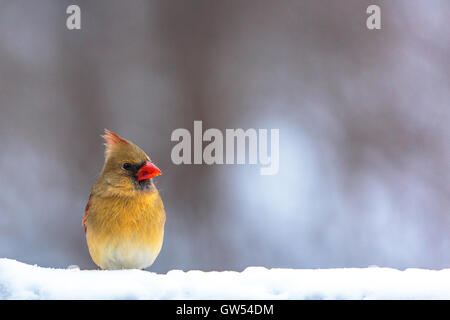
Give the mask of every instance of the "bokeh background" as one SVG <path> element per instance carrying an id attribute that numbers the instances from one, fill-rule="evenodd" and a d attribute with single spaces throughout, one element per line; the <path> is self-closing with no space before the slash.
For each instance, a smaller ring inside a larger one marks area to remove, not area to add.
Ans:
<path id="1" fill-rule="evenodd" d="M 248 266 L 308 268 L 385 266 L 439 268 L 450 267 L 450 39 L 448 31 L 449 0 L 345 1 L 284 0 L 106 1 L 37 1 L 1 0 L 0 13 L 0 256 L 49 267 L 65 267 L 74 263 L 83 268 L 96 269 L 88 254 L 81 221 L 91 187 L 103 165 L 102 129 L 108 128 L 139 144 L 165 172 L 157 181 L 167 211 L 166 234 L 162 252 L 150 270 L 162 273 L 172 269 L 241 270 Z M 203 128 L 280 128 L 280 170 L 276 176 L 259 176 L 259 165 L 173 165 L 170 158 L 172 130 L 179 128 L 193 129 L 193 120 L 203 120 Z M 81 6 L 82 30 L 66 30 L 66 7 L 72 3 Z M 366 28 L 366 8 L 371 4 L 381 5 L 382 30 L 371 31 Z"/>

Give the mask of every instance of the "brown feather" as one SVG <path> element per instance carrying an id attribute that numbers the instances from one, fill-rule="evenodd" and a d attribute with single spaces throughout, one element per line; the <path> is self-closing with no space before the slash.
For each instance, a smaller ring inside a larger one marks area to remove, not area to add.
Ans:
<path id="1" fill-rule="evenodd" d="M 92 193 L 89 197 L 87 205 L 86 204 L 84 215 L 82 219 L 82 224 L 84 228 L 85 234 L 87 231 L 87 225 L 88 211 L 90 206 L 92 195 Z"/>
<path id="2" fill-rule="evenodd" d="M 129 142 L 125 139 L 121 137 L 115 133 L 107 129 L 105 129 L 105 134 L 101 136 L 105 139 L 105 145 L 109 148 L 119 144 L 128 144 Z"/>

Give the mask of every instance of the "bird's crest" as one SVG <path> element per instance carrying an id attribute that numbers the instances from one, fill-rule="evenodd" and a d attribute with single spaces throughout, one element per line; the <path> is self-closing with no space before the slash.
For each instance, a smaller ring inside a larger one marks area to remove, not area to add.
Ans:
<path id="1" fill-rule="evenodd" d="M 101 136 L 103 137 L 105 141 L 105 145 L 108 151 L 108 149 L 110 149 L 115 146 L 121 144 L 128 144 L 129 142 L 125 139 L 121 137 L 115 133 L 107 129 L 105 129 L 105 134 Z"/>

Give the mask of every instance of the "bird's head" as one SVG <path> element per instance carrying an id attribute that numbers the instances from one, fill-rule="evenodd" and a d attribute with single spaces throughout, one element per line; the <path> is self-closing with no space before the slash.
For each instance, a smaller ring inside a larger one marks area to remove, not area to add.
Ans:
<path id="1" fill-rule="evenodd" d="M 109 192 L 117 195 L 130 196 L 134 195 L 138 192 L 152 192 L 155 188 L 153 182 L 154 177 L 162 174 L 161 170 L 152 162 L 147 154 L 143 150 L 133 143 L 121 137 L 115 133 L 105 129 L 105 133 L 102 137 L 105 139 L 105 164 L 100 179 Z"/>

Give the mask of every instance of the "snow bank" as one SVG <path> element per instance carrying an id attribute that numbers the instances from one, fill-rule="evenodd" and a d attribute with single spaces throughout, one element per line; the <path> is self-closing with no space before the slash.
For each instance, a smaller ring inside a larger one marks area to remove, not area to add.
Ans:
<path id="1" fill-rule="evenodd" d="M 146 271 L 134 270 L 112 271 L 44 268 L 29 265 L 8 259 L 0 259 L 0 299 L 450 299 L 450 268 L 438 271 L 418 269 L 408 269 L 404 271 L 386 268 L 310 269 L 268 269 L 260 267 L 250 267 L 241 272 L 228 271 L 224 272 L 181 271 L 177 270 L 171 271 L 166 274 L 157 274 Z"/>

